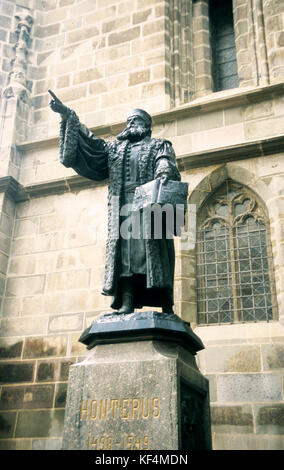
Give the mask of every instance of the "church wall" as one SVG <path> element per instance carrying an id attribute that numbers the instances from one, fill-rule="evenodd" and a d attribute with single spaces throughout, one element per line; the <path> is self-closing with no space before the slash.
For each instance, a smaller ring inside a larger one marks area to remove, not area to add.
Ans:
<path id="1" fill-rule="evenodd" d="M 196 204 L 228 175 L 255 191 L 266 204 L 270 218 L 278 307 L 278 320 L 267 323 L 196 326 L 195 254 L 193 249 L 181 250 L 180 241 L 176 241 L 175 312 L 190 323 L 207 348 L 197 355 L 200 369 L 210 380 L 213 445 L 215 449 L 283 449 L 283 348 L 284 326 L 283 245 L 283 176 L 283 71 L 280 4 L 277 0 L 264 1 L 265 23 L 269 48 L 258 64 L 269 64 L 270 81 L 256 81 L 252 63 L 251 75 L 242 77 L 241 88 L 213 93 L 202 70 L 197 83 L 191 56 L 186 62 L 186 52 L 194 48 L 195 54 L 208 53 L 208 39 L 200 22 L 195 21 L 195 28 L 200 28 L 201 49 L 190 35 L 181 43 L 178 31 L 192 28 L 192 18 L 186 23 L 187 14 L 199 8 L 206 13 L 206 7 L 196 5 L 185 10 L 183 1 L 175 2 L 175 8 L 168 8 L 168 1 L 62 0 L 35 1 L 29 0 L 1 2 L 2 49 L 6 54 L 2 61 L 1 83 L 2 91 L 8 88 L 14 41 L 15 13 L 31 13 L 34 22 L 30 34 L 32 42 L 26 71 L 30 100 L 15 99 L 8 116 L 0 108 L 5 134 L 5 152 L 1 151 L 1 176 L 15 178 L 1 181 L 0 220 L 0 294 L 2 298 L 0 324 L 0 449 L 60 449 L 69 366 L 83 359 L 86 350 L 78 341 L 79 336 L 97 315 L 109 311 L 109 298 L 100 294 L 103 273 L 106 230 L 107 184 L 85 180 L 60 164 L 58 158 L 59 117 L 49 109 L 47 89 L 52 88 L 58 96 L 78 113 L 80 120 L 101 137 L 111 140 L 123 129 L 126 111 L 134 107 L 143 107 L 153 115 L 153 137 L 169 139 L 173 143 L 183 181 L 189 182 L 189 204 Z M 242 53 L 251 27 L 244 27 L 244 5 L 247 1 L 234 1 L 239 69 L 243 74 L 248 56 Z M 20 119 L 13 121 L 11 111 L 21 107 Z M 182 44 L 182 70 L 179 67 L 177 49 Z M 169 40 L 174 30 L 175 41 Z"/>

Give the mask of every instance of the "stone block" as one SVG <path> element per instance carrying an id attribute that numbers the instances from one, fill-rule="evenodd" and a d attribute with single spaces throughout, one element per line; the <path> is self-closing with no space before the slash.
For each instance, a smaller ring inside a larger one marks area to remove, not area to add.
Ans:
<path id="1" fill-rule="evenodd" d="M 157 5 L 157 0 L 138 0 L 137 6 L 137 10 L 140 10 L 148 7 L 152 7 Z"/>
<path id="2" fill-rule="evenodd" d="M 95 60 L 98 65 L 114 60 L 118 60 L 122 58 L 123 57 L 130 56 L 131 51 L 130 50 L 130 46 L 129 42 L 124 44 L 113 47 L 110 47 L 105 50 L 100 50 L 96 51 L 96 53 Z"/>
<path id="3" fill-rule="evenodd" d="M 259 434 L 269 434 L 267 435 L 276 434 L 284 434 L 284 403 L 276 403 L 269 405 L 254 405 L 256 420 L 256 433 Z"/>
<path id="4" fill-rule="evenodd" d="M 108 38 L 108 45 L 110 46 L 123 43 L 134 40 L 140 36 L 140 27 L 138 26 L 134 26 L 136 27 L 130 28 L 127 30 L 121 31 L 117 33 L 111 33 Z"/>
<path id="5" fill-rule="evenodd" d="M 132 89 L 127 89 L 120 92 L 121 93 L 114 92 L 116 93 L 108 93 L 103 95 L 102 98 L 102 106 L 105 107 L 112 107 L 113 105 L 117 105 L 132 101 L 136 99 L 137 97 L 137 89 L 135 88 L 130 88 Z"/>
<path id="6" fill-rule="evenodd" d="M 38 381 L 36 382 L 50 382 L 54 381 L 55 377 L 55 362 L 51 362 L 43 361 L 45 362 L 40 362 L 38 363 L 36 380 Z"/>
<path id="7" fill-rule="evenodd" d="M 164 30 L 167 29 L 167 23 L 165 20 L 165 18 L 161 18 L 154 21 L 147 21 L 142 27 L 142 36 L 144 36 L 151 35 Z"/>
<path id="8" fill-rule="evenodd" d="M 35 37 L 44 38 L 58 34 L 60 29 L 60 23 L 54 23 L 56 24 L 51 24 L 47 26 L 35 26 L 34 31 L 34 35 Z"/>
<path id="9" fill-rule="evenodd" d="M 10 237 L 7 236 L 1 233 L 0 234 L 0 250 L 6 254 L 8 255 L 10 251 L 11 241 Z"/>
<path id="10" fill-rule="evenodd" d="M 208 129 L 207 131 L 197 132 L 192 133 L 192 151 L 195 152 L 207 149 L 210 149 L 242 143 L 244 140 L 244 130 L 243 125 L 244 124 L 240 123 L 229 126 L 212 129 Z"/>
<path id="11" fill-rule="evenodd" d="M 102 24 L 102 33 L 109 33 L 113 31 L 118 31 L 119 29 L 131 26 L 131 16 L 129 15 L 125 15 L 127 16 L 122 16 L 113 20 L 113 19 Z"/>
<path id="12" fill-rule="evenodd" d="M 84 114 L 89 113 L 98 108 L 99 108 L 100 104 L 99 97 L 98 98 L 97 96 L 92 98 L 88 97 L 88 98 L 75 103 L 74 104 L 73 108 L 77 115 L 81 115 Z"/>
<path id="13" fill-rule="evenodd" d="M 104 75 L 103 71 L 97 68 L 90 68 L 92 69 L 83 70 L 75 73 L 73 77 L 73 85 L 79 84 L 84 82 L 88 82 L 101 79 Z"/>
<path id="14" fill-rule="evenodd" d="M 32 443 L 30 439 L 11 439 L 9 440 L 5 439 L 1 439 L 0 442 L 0 450 L 31 450 L 32 447 Z"/>
<path id="15" fill-rule="evenodd" d="M 62 22 L 62 31 L 65 32 L 66 32 L 78 29 L 82 27 L 82 21 L 83 21 L 82 17 L 78 17 L 80 18 L 72 18 Z"/>
<path id="16" fill-rule="evenodd" d="M 282 119 L 272 118 L 266 118 L 268 119 L 252 122 L 247 122 L 244 127 L 245 133 L 246 138 L 251 139 L 257 139 L 275 135 L 281 134 L 282 130 Z"/>
<path id="17" fill-rule="evenodd" d="M 70 31 L 67 35 L 66 42 L 67 44 L 71 44 L 84 41 L 85 40 L 98 36 L 99 32 L 99 30 L 96 26 L 93 26 L 82 29 L 83 28 L 74 31 Z"/>
<path id="18" fill-rule="evenodd" d="M 3 298 L 2 315 L 4 317 L 16 317 L 21 315 L 22 313 L 22 299 L 13 297 L 13 298 Z"/>
<path id="19" fill-rule="evenodd" d="M 33 315 L 59 313 L 64 309 L 64 297 L 61 292 L 60 293 L 56 293 L 48 295 L 36 296 L 27 297 L 23 298 L 22 316 L 25 316 L 33 314 Z"/>
<path id="20" fill-rule="evenodd" d="M 86 356 L 86 349 L 85 345 L 84 345 L 78 341 L 80 336 L 80 334 L 78 333 L 71 335 L 71 354 L 74 356 L 80 357 L 81 358 L 85 356 Z M 86 327 L 90 325 L 88 324 L 87 324 Z"/>
<path id="21" fill-rule="evenodd" d="M 56 384 L 55 397 L 55 403 L 54 407 L 57 408 L 65 408 L 67 392 L 67 388 L 68 384 L 66 383 L 58 383 Z"/>
<path id="22" fill-rule="evenodd" d="M 133 24 L 137 24 L 145 22 L 147 20 L 151 19 L 153 16 L 153 10 L 150 8 L 148 8 L 148 9 L 140 11 L 134 12 L 132 18 Z"/>
<path id="23" fill-rule="evenodd" d="M 265 434 L 264 435 L 248 434 L 220 434 L 214 433 L 213 442 L 213 446 L 214 450 L 242 450 L 240 451 L 249 450 L 284 450 L 284 441 L 283 436 L 273 436 Z"/>
<path id="24" fill-rule="evenodd" d="M 14 236 L 17 238 L 18 237 L 30 236 L 38 233 L 39 219 L 37 218 L 33 218 L 29 219 L 17 220 L 15 222 Z"/>
<path id="25" fill-rule="evenodd" d="M 159 32 L 152 36 L 141 39 L 141 38 L 137 39 L 132 42 L 132 48 L 133 54 L 138 54 L 148 52 L 158 48 L 163 48 L 164 54 L 165 54 L 164 48 L 165 40 L 164 33 Z"/>
<path id="26" fill-rule="evenodd" d="M 66 102 L 73 101 L 79 99 L 80 99 L 86 96 L 87 87 L 84 85 L 85 86 L 81 86 L 69 88 L 65 90 L 66 89 L 62 89 L 60 93 L 60 98 L 64 103 Z"/>
<path id="27" fill-rule="evenodd" d="M 89 280 L 90 274 L 88 270 L 71 270 L 69 271 L 59 272 L 47 274 L 47 281 L 46 290 L 48 291 L 71 290 L 76 289 L 87 288 L 89 285 Z"/>
<path id="28" fill-rule="evenodd" d="M 12 218 L 8 215 L 3 212 L 1 213 L 0 224 L 0 231 L 4 234 L 8 236 L 11 236 L 12 232 Z"/>
<path id="29" fill-rule="evenodd" d="M 268 101 L 264 101 L 245 107 L 243 110 L 243 115 L 245 120 L 252 120 L 259 119 L 263 117 L 270 116 L 274 115 L 274 104 L 272 100 L 266 100 Z"/>
<path id="30" fill-rule="evenodd" d="M 213 128 L 222 127 L 224 124 L 223 110 L 219 111 L 215 111 L 209 112 L 205 114 L 200 114 L 200 130 L 215 129 Z"/>
<path id="31" fill-rule="evenodd" d="M 26 409 L 47 408 L 51 408 L 53 403 L 54 389 L 54 385 L 47 384 L 49 385 L 36 385 L 26 386 L 26 385 L 15 387 L 17 386 L 9 387 L 2 387 L 2 390 L 0 408 L 3 410 Z"/>
<path id="32" fill-rule="evenodd" d="M 268 344 L 266 345 L 261 345 L 261 347 L 263 366 L 264 370 L 275 370 L 279 369 L 280 370 L 284 368 L 284 346 L 281 344 Z"/>
<path id="33" fill-rule="evenodd" d="M 16 418 L 16 413 L 14 412 L 1 412 L 0 415 L 0 439 L 10 438 L 14 435 L 13 434 Z"/>
<path id="34" fill-rule="evenodd" d="M 245 345 L 241 346 L 225 346 L 224 345 L 214 348 L 209 346 L 204 353 L 205 355 L 206 373 L 219 372 L 241 372 L 245 373 L 250 372 L 261 372 L 261 361 L 260 348 L 257 346 L 251 346 L 249 347 Z"/>
<path id="35" fill-rule="evenodd" d="M 81 3 L 70 8 L 70 15 L 71 17 L 76 16 L 82 16 L 80 15 L 91 13 L 94 9 L 94 5 L 95 7 L 93 0 L 84 0 L 80 2 Z"/>
<path id="36" fill-rule="evenodd" d="M 67 337 L 64 335 L 57 336 L 35 337 L 25 339 L 24 349 L 23 354 L 23 359 L 35 358 L 39 358 L 50 357 L 54 356 L 57 357 L 61 357 L 66 355 L 67 343 Z"/>
<path id="37" fill-rule="evenodd" d="M 107 77 L 125 72 L 129 73 L 129 70 L 140 68 L 143 66 L 143 62 L 142 57 L 138 55 L 135 55 L 131 57 L 126 57 L 118 61 L 113 61 L 106 64 L 106 73 Z M 136 92 L 136 100 L 137 98 L 137 90 Z M 116 104 L 119 104 L 119 101 L 117 101 Z M 111 96 L 113 95 L 112 93 Z"/>
<path id="38" fill-rule="evenodd" d="M 200 131 L 200 116 L 192 116 L 182 119 L 178 120 L 177 123 L 177 135 L 184 135 L 189 134 L 193 132 L 197 132 Z"/>
<path id="39" fill-rule="evenodd" d="M 217 383 L 218 383 L 217 388 L 218 402 L 254 402 L 281 401 L 283 398 L 281 374 L 272 373 L 266 374 L 226 374 L 218 376 Z"/>
<path id="40" fill-rule="evenodd" d="M 254 430 L 254 422 L 252 409 L 251 405 L 229 406 L 219 406 L 213 405 L 210 410 L 211 414 L 211 420 L 212 428 L 213 432 L 220 433 L 237 433 L 235 434 L 244 433 L 252 433 Z"/>
<path id="41" fill-rule="evenodd" d="M 146 82 L 150 81 L 150 69 L 148 69 L 144 70 L 135 72 L 129 74 L 129 83 L 128 81 L 129 86 L 131 86 Z"/>
<path id="42" fill-rule="evenodd" d="M 84 20 L 86 24 L 100 23 L 100 22 L 109 18 L 114 18 L 116 14 L 116 10 L 117 6 L 114 4 L 110 6 L 109 7 L 97 9 L 94 13 L 90 13 L 84 17 Z M 125 10 L 127 11 L 121 12 L 124 13 L 128 13 L 129 11 Z"/>
<path id="43" fill-rule="evenodd" d="M 18 277 L 9 277 L 7 281 L 6 296 L 17 296 L 28 295 L 39 294 L 43 292 L 45 281 L 45 275 L 34 275 L 36 276 Z"/>
<path id="44" fill-rule="evenodd" d="M 70 84 L 70 76 L 68 75 L 64 75 L 59 77 L 58 77 L 56 81 L 56 88 L 61 88 L 68 87 Z"/>
<path id="45" fill-rule="evenodd" d="M 0 359 L 16 359 L 21 357 L 23 346 L 23 342 L 22 338 L 0 338 Z"/>
<path id="46" fill-rule="evenodd" d="M 50 317 L 49 321 L 48 330 L 48 331 L 52 333 L 56 333 L 68 331 L 79 331 L 82 329 L 83 325 L 83 314 L 81 313 L 74 313 L 76 314 L 55 315 Z"/>
<path id="47" fill-rule="evenodd" d="M 35 365 L 34 362 L 9 362 L 4 363 L 0 363 L 0 383 L 5 384 L 12 383 L 29 382 L 33 382 L 34 373 L 34 369 Z"/>
<path id="48" fill-rule="evenodd" d="M 10 260 L 9 266 L 9 270 L 8 272 L 10 276 L 13 275 L 19 275 L 21 276 L 26 275 L 35 274 L 36 270 L 36 260 L 35 256 L 31 256 L 27 255 L 29 256 L 24 256 L 12 257 Z"/>
<path id="49" fill-rule="evenodd" d="M 64 410 L 43 410 L 41 411 L 20 411 L 18 416 L 18 420 L 15 433 L 15 438 L 36 437 L 36 438 L 43 437 L 61 437 L 63 428 L 64 414 Z"/>
<path id="50" fill-rule="evenodd" d="M 69 373 L 69 369 L 71 365 L 75 362 L 75 359 L 73 358 L 67 361 L 60 361 L 59 368 L 60 373 L 59 374 L 58 380 L 63 381 L 67 381 L 68 379 Z"/>
<path id="51" fill-rule="evenodd" d="M 11 25 L 11 17 L 3 15 L 0 15 L 0 27 L 5 28 L 9 30 Z"/>
<path id="52" fill-rule="evenodd" d="M 58 438 L 58 439 L 53 438 L 47 439 L 33 439 L 32 442 L 32 450 L 44 450 L 42 451 L 51 450 L 61 450 L 62 443 L 62 439 Z"/>

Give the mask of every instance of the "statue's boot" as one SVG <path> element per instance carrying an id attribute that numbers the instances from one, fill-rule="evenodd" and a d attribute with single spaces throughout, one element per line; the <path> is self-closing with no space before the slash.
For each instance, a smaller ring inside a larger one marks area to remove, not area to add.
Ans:
<path id="1" fill-rule="evenodd" d="M 124 279 L 122 283 L 122 305 L 120 309 L 118 311 L 119 314 L 124 314 L 131 313 L 134 311 L 133 304 L 134 295 L 133 291 L 133 287 L 132 283 L 130 279 Z"/>

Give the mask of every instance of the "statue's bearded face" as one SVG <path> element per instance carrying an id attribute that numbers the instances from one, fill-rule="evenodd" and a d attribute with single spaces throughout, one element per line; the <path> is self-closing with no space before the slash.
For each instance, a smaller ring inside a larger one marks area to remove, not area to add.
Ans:
<path id="1" fill-rule="evenodd" d="M 118 140 L 128 140 L 132 142 L 138 141 L 140 140 L 150 133 L 150 129 L 142 118 L 138 116 L 131 116 L 131 117 L 127 119 L 127 125 L 126 127 L 117 137 Z"/>

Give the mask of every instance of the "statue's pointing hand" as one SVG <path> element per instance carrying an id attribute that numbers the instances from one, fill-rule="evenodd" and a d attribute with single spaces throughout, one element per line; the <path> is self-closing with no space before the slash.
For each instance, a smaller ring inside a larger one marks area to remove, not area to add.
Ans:
<path id="1" fill-rule="evenodd" d="M 49 103 L 50 107 L 52 110 L 53 111 L 60 114 L 62 119 L 67 119 L 69 108 L 63 104 L 51 90 L 48 90 L 48 91 L 52 98 Z"/>

